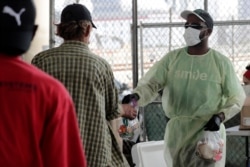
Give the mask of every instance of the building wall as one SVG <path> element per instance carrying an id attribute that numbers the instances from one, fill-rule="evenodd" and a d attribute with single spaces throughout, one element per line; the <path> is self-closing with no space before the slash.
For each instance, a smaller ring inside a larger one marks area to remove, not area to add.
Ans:
<path id="1" fill-rule="evenodd" d="M 50 1 L 48 0 L 34 0 L 36 6 L 37 12 L 36 19 L 36 23 L 38 26 L 38 28 L 33 40 L 30 48 L 27 53 L 24 54 L 23 57 L 24 60 L 30 63 L 32 58 L 34 57 L 34 55 L 47 48 L 48 48 L 49 44 L 49 31 L 50 23 L 49 25 L 50 11 Z"/>

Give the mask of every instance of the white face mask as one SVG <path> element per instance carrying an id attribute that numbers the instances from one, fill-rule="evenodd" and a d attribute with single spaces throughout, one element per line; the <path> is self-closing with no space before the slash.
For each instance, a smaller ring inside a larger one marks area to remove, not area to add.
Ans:
<path id="1" fill-rule="evenodd" d="M 185 29 L 184 35 L 183 35 L 186 42 L 187 46 L 193 46 L 201 42 L 199 35 L 200 37 L 200 32 L 202 31 L 189 27 Z"/>

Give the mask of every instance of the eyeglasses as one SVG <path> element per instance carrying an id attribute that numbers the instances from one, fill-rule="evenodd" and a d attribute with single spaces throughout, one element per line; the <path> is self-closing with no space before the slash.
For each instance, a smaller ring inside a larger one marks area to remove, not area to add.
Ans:
<path id="1" fill-rule="evenodd" d="M 186 23 L 184 26 L 186 30 L 189 26 L 190 27 L 195 29 L 199 29 L 198 30 L 203 28 L 207 28 L 206 27 L 205 25 L 197 24 L 194 23 L 190 24 Z"/>

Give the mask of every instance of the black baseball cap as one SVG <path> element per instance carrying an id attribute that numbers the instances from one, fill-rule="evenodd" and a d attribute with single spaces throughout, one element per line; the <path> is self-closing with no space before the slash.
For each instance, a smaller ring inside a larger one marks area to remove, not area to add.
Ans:
<path id="1" fill-rule="evenodd" d="M 73 21 L 87 20 L 90 21 L 93 27 L 96 28 L 96 27 L 93 22 L 92 19 L 91 15 L 89 11 L 84 5 L 80 4 L 78 4 L 74 3 L 69 5 L 64 8 L 61 14 L 61 23 L 65 23 Z"/>
<path id="2" fill-rule="evenodd" d="M 181 17 L 185 19 L 186 21 L 188 16 L 188 15 L 192 14 L 195 15 L 204 22 L 206 22 L 204 23 L 208 26 L 206 27 L 213 29 L 213 20 L 209 13 L 202 9 L 197 9 L 193 11 L 188 10 L 184 10 L 181 14 Z"/>
<path id="3" fill-rule="evenodd" d="M 10 55 L 17 56 L 27 51 L 33 38 L 35 30 L 36 30 L 35 22 L 36 14 L 36 10 L 34 5 L 33 0 L 1 0 L 0 3 L 0 22 L 1 20 L 0 29 L 0 52 L 3 53 Z"/>

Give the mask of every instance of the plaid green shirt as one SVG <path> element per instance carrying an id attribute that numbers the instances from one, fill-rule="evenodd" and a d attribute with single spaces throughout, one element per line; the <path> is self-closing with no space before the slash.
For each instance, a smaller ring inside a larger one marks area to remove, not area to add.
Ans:
<path id="1" fill-rule="evenodd" d="M 86 44 L 76 41 L 67 41 L 60 46 L 40 53 L 33 58 L 32 63 L 33 64 L 56 78 L 62 82 L 71 94 L 76 107 L 81 136 L 82 137 L 88 164 L 89 167 L 125 167 L 127 163 L 116 141 L 114 136 L 107 123 L 107 121 L 117 118 L 119 114 L 118 109 L 118 95 L 114 83 L 114 78 L 112 70 L 109 64 L 102 58 L 92 53 Z"/>

